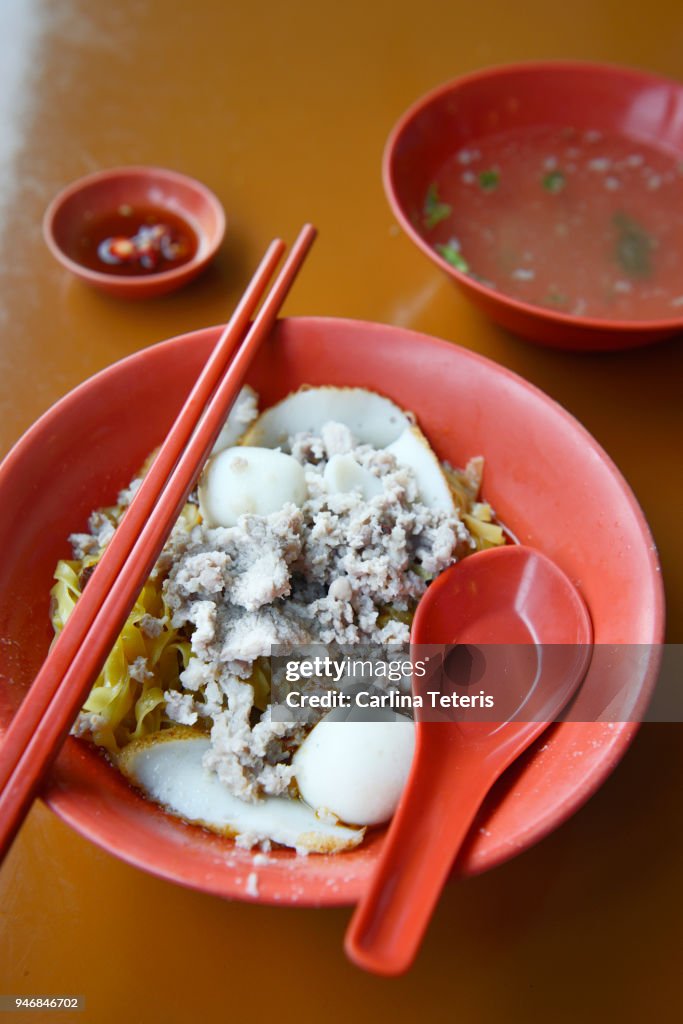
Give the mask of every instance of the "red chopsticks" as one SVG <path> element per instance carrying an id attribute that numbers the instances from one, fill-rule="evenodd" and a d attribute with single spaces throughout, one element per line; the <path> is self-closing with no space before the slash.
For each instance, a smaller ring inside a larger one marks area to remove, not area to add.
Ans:
<path id="1" fill-rule="evenodd" d="M 305 225 L 241 345 L 240 341 L 286 247 L 279 238 L 270 245 L 154 461 L 64 627 L 7 730 L 0 752 L 0 858 L 4 857 L 25 816 L 50 765 L 55 758 L 129 614 L 176 521 L 244 381 L 250 363 L 269 332 L 316 235 L 315 227 Z"/>

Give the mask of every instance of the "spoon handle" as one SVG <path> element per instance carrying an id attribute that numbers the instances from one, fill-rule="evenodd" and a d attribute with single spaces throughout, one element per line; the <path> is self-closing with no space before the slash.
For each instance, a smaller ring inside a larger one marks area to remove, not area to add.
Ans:
<path id="1" fill-rule="evenodd" d="M 461 775 L 458 771 L 454 785 L 454 767 L 447 772 L 429 756 L 417 757 L 416 765 L 383 844 L 378 863 L 368 889 L 361 898 L 345 936 L 345 952 L 357 966 L 382 975 L 396 975 L 408 970 L 419 947 L 437 901 L 452 867 L 454 859 L 493 780 L 483 772 L 472 775 L 471 769 Z M 457 775 L 462 778 L 462 787 L 457 784 Z M 423 748 L 425 756 L 429 748 L 426 743 Z M 439 780 L 448 780 L 447 788 Z"/>

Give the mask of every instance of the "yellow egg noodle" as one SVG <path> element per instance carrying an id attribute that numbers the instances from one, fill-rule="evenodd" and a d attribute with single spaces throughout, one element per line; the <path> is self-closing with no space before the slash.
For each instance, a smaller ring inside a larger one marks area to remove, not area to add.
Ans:
<path id="1" fill-rule="evenodd" d="M 130 741 L 152 733 L 171 723 L 164 715 L 164 690 L 179 688 L 179 673 L 187 666 L 190 656 L 190 641 L 170 625 L 170 613 L 162 595 L 163 578 L 153 576 L 146 582 L 83 707 L 83 711 L 91 714 L 93 742 L 115 754 Z M 104 547 L 97 552 L 80 560 L 60 560 L 55 571 L 55 584 L 52 589 L 51 622 L 58 636 L 87 582 L 88 577 L 102 555 Z M 158 636 L 151 636 L 140 628 L 140 620 L 146 615 L 162 620 L 163 626 Z M 189 530 L 199 519 L 197 507 L 188 503 L 181 515 Z M 102 510 L 116 527 L 123 514 L 124 507 L 116 506 Z M 144 659 L 146 670 L 141 681 L 130 674 L 138 658 Z"/>

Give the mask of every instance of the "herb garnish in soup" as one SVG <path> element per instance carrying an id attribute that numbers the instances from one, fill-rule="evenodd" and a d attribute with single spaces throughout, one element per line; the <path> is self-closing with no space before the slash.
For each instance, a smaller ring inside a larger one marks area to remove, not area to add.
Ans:
<path id="1" fill-rule="evenodd" d="M 529 127 L 485 137 L 458 151 L 442 166 L 427 190 L 420 217 L 423 234 L 440 256 L 457 269 L 515 299 L 577 316 L 623 320 L 652 320 L 672 318 L 683 305 L 683 165 L 676 156 L 624 135 L 555 127 Z"/>

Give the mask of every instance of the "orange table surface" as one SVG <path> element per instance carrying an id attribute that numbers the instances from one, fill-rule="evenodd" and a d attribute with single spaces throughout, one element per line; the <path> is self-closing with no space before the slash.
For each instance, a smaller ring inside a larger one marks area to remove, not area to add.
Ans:
<path id="1" fill-rule="evenodd" d="M 287 313 L 340 315 L 406 325 L 469 346 L 529 378 L 574 413 L 616 460 L 644 508 L 660 550 L 668 599 L 669 641 L 682 641 L 681 453 L 683 351 L 680 340 L 620 355 L 574 355 L 533 347 L 487 322 L 398 231 L 382 193 L 380 163 L 384 140 L 402 110 L 429 87 L 477 67 L 516 60 L 562 58 L 613 61 L 683 78 L 683 6 L 676 0 L 575 0 L 573 4 L 383 0 L 248 2 L 241 0 L 3 0 L 0 9 L 0 453 L 55 399 L 97 370 L 137 349 L 189 329 L 224 321 L 268 241 L 278 233 L 291 240 L 305 219 L 317 224 L 321 234 L 286 306 Z M 83 994 L 87 1010 L 62 1019 L 117 1022 L 244 1019 L 313 1021 L 454 1020 L 471 1023 L 679 1020 L 683 827 L 681 811 L 682 727 L 652 724 L 643 728 L 621 766 L 587 806 L 547 840 L 493 872 L 447 889 L 414 969 L 398 981 L 372 978 L 346 963 L 340 946 L 350 910 L 275 909 L 222 901 L 169 885 L 119 862 L 70 831 L 41 804 L 35 806 L 0 873 L 0 994 Z M 165 299 L 135 305 L 106 298 L 71 279 L 51 258 L 41 240 L 40 219 L 48 201 L 63 184 L 96 168 L 146 162 L 187 171 L 212 186 L 226 207 L 230 228 L 217 262 L 195 285 Z M 11 500 L 4 496 L 0 515 L 12 515 Z M 58 1014 L 40 1012 L 33 1019 L 60 1019 Z"/>

